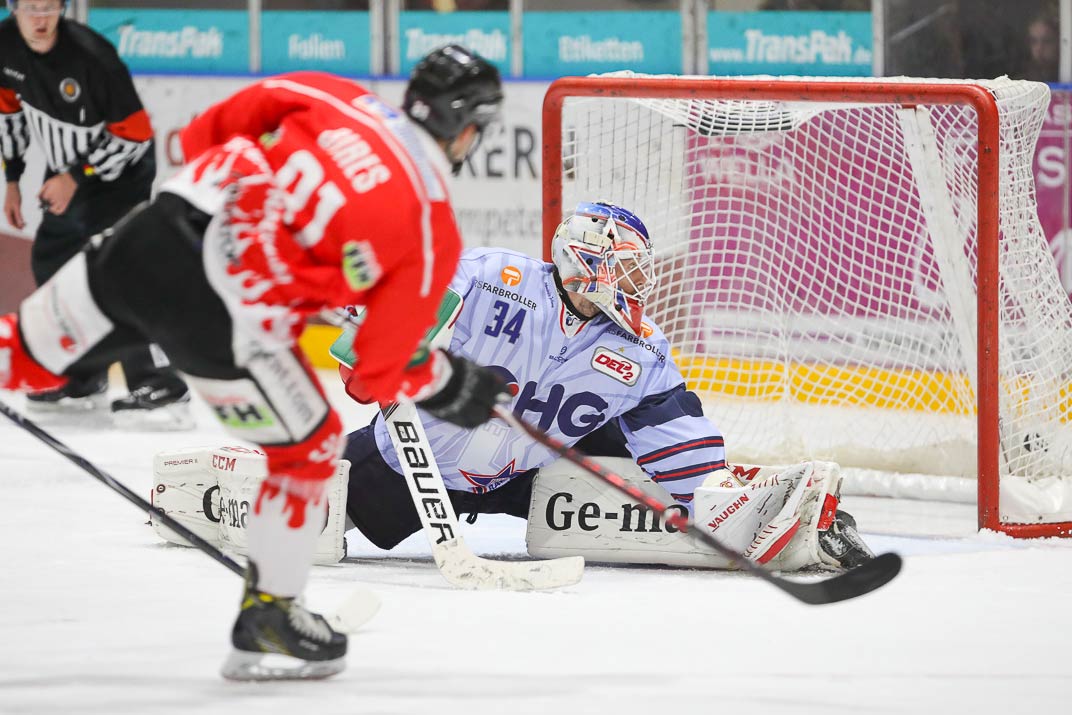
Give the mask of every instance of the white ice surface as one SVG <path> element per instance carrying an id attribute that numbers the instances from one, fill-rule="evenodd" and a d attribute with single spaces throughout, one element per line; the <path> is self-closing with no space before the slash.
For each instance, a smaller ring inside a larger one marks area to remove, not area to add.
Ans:
<path id="1" fill-rule="evenodd" d="M 133 506 L 0 417 L 0 713 L 143 713 L 335 715 L 344 713 L 635 714 L 926 713 L 1072 713 L 1072 543 L 1058 540 L 1018 541 L 974 531 L 974 512 L 966 505 L 850 498 L 845 501 L 876 550 L 896 550 L 907 558 L 904 573 L 890 585 L 857 601 L 822 607 L 801 606 L 762 582 L 739 574 L 663 569 L 589 567 L 580 585 L 555 593 L 483 593 L 454 591 L 438 576 L 419 534 L 387 556 L 350 535 L 353 558 L 338 566 L 314 568 L 308 598 L 316 608 L 329 609 L 360 583 L 380 593 L 384 609 L 350 643 L 349 668 L 342 676 L 319 683 L 232 684 L 218 678 L 240 590 L 238 578 L 197 551 L 163 545 Z M 152 454 L 162 450 L 230 442 L 200 405 L 198 431 L 178 434 L 122 433 L 79 426 L 51 426 L 52 433 L 141 494 L 149 491 Z M 518 519 L 482 517 L 465 535 L 478 553 L 522 554 L 524 525 Z M 363 425 L 366 413 L 340 398 L 329 373 L 325 380 L 350 429 Z M 21 409 L 21 397 L 0 393 L 0 398 Z"/>

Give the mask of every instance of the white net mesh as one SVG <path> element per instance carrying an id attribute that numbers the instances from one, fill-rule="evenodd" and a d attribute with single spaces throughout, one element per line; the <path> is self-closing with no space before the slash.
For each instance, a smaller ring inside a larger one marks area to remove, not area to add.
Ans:
<path id="1" fill-rule="evenodd" d="M 563 208 L 588 200 L 611 201 L 636 212 L 647 224 L 656 247 L 660 283 L 648 313 L 667 333 L 690 386 L 702 393 L 725 436 L 732 461 L 782 463 L 805 458 L 835 459 L 845 466 L 914 473 L 972 476 L 976 473 L 976 359 L 978 343 L 976 288 L 978 120 L 972 107 L 947 105 L 849 104 L 691 99 L 568 98 L 562 114 Z M 1023 484 L 1046 486 L 1072 472 L 1069 383 L 1072 370 L 1072 312 L 1036 214 L 1031 158 L 1050 94 L 1044 84 L 999 79 L 980 83 L 996 97 L 1000 118 L 1000 335 L 1001 471 Z M 1072 501 L 1014 506 L 1001 503 L 1011 521 L 1068 519 Z"/>

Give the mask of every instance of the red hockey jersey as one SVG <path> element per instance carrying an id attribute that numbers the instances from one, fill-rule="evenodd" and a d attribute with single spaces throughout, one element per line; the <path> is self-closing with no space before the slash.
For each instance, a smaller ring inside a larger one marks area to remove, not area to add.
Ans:
<path id="1" fill-rule="evenodd" d="M 443 179 L 448 168 L 444 154 L 418 126 L 357 83 L 324 73 L 302 72 L 261 80 L 196 117 L 180 135 L 187 166 L 160 190 L 176 193 L 218 219 L 205 235 L 205 271 L 237 320 L 267 336 L 293 342 L 306 317 L 325 308 L 354 304 L 367 306 L 367 319 L 355 338 L 356 378 L 369 395 L 382 402 L 394 400 L 401 389 L 412 396 L 432 379 L 432 361 L 405 369 L 426 329 L 433 323 L 437 307 L 456 265 L 462 245 Z"/>

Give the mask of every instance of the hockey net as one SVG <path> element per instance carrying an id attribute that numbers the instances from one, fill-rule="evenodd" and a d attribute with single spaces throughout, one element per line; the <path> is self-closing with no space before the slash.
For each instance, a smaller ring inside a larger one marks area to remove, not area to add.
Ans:
<path id="1" fill-rule="evenodd" d="M 549 239 L 564 213 L 579 201 L 605 200 L 633 210 L 646 222 L 655 244 L 659 285 L 647 314 L 664 329 L 689 385 L 703 395 L 709 414 L 724 432 L 731 461 L 775 464 L 814 458 L 831 459 L 857 471 L 857 487 L 880 493 L 902 489 L 925 498 L 957 493 L 951 485 L 978 478 L 979 526 L 1023 536 L 1067 534 L 1072 527 L 1072 310 L 1037 217 L 1032 167 L 1034 147 L 1049 100 L 1048 87 L 1034 82 L 873 79 L 657 77 L 618 73 L 596 77 L 562 79 L 551 85 L 544 106 L 544 235 Z"/>

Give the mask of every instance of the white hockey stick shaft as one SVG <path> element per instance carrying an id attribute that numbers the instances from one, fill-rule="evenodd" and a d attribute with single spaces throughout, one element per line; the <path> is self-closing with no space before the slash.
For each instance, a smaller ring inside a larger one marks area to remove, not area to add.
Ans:
<path id="1" fill-rule="evenodd" d="M 583 574 L 584 561 L 582 557 L 569 557 L 547 560 L 525 561 L 497 561 L 477 556 L 465 544 L 459 532 L 458 520 L 415 405 L 410 402 L 401 402 L 382 411 L 391 440 L 397 454 L 424 531 L 429 541 L 434 559 L 443 577 L 454 586 L 465 589 L 540 590 L 569 586 L 578 582 Z"/>

